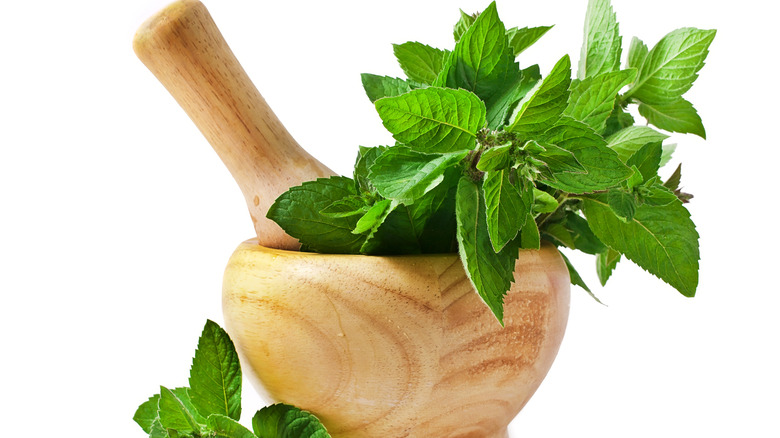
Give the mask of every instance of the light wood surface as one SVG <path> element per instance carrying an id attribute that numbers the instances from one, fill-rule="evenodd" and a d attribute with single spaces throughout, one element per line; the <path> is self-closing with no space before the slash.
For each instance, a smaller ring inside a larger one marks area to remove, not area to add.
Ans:
<path id="1" fill-rule="evenodd" d="M 294 404 L 317 414 L 335 437 L 488 437 L 506 437 L 506 427 L 534 393 L 553 362 L 564 333 L 569 307 L 569 278 L 567 268 L 554 246 L 544 246 L 540 251 L 521 251 L 516 267 L 515 282 L 505 300 L 505 329 L 500 325 L 470 285 L 457 255 L 393 256 L 327 255 L 273 250 L 258 246 L 256 241 L 247 241 L 236 250 L 229 262 L 224 277 L 223 304 L 226 326 L 242 357 L 245 372 L 253 378 L 258 389 L 271 399 Z"/>
<path id="2" fill-rule="evenodd" d="M 213 147 L 234 177 L 243 193 L 259 240 L 264 246 L 283 249 L 298 249 L 298 242 L 265 216 L 270 206 L 278 196 L 289 188 L 319 177 L 332 176 L 333 172 L 302 149 L 284 127 L 255 87 L 228 46 L 207 10 L 199 1 L 186 0 L 173 3 L 145 22 L 134 36 L 133 47 L 138 57 L 160 81 L 187 113 Z"/>

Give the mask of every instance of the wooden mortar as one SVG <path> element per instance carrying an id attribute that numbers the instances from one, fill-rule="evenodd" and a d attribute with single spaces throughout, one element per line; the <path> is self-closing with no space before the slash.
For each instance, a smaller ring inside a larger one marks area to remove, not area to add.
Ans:
<path id="1" fill-rule="evenodd" d="M 224 276 L 223 305 L 226 327 L 241 356 L 243 368 L 259 389 L 273 400 L 290 403 L 317 414 L 334 437 L 507 437 L 506 427 L 534 393 L 551 366 L 563 336 L 569 313 L 569 273 L 556 248 L 546 245 L 537 251 L 521 251 L 515 269 L 515 282 L 505 298 L 505 325 L 503 329 L 470 285 L 457 255 L 378 256 L 334 255 L 296 252 L 299 243 L 264 216 L 276 197 L 293 185 L 334 173 L 302 149 L 275 116 L 231 52 L 205 7 L 196 0 L 179 0 L 149 19 L 138 31 L 133 43 L 135 52 L 191 117 L 234 176 L 246 199 L 258 238 L 241 243 L 230 259 Z"/>

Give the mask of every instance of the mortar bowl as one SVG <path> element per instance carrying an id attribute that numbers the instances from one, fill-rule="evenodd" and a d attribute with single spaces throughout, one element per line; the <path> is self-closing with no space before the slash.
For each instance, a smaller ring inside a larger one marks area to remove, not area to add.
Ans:
<path id="1" fill-rule="evenodd" d="M 528 401 L 547 374 L 558 351 L 568 318 L 570 294 L 569 273 L 555 246 L 543 244 L 540 250 L 521 250 L 516 264 L 515 281 L 505 299 L 503 328 L 471 286 L 457 254 L 392 256 L 334 255 L 268 249 L 249 239 L 238 247 L 229 260 L 223 282 L 223 308 L 226 328 L 239 352 L 244 370 L 255 386 L 269 401 L 289 403 L 318 415 L 333 437 L 507 437 L 507 426 Z"/>

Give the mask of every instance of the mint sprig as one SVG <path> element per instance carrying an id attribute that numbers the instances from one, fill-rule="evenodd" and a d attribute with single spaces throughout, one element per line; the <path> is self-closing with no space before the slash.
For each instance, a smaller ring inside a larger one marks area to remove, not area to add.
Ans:
<path id="1" fill-rule="evenodd" d="M 241 410 L 241 387 L 242 377 L 239 360 L 234 345 L 225 331 L 215 323 L 208 320 L 201 335 L 190 372 L 189 387 L 171 389 L 161 386 L 160 391 L 138 407 L 133 419 L 151 438 L 175 438 L 180 437 L 203 438 L 330 438 L 328 432 L 313 414 L 285 404 L 277 404 L 258 410 L 253 419 L 253 432 L 238 423 Z"/>
<path id="2" fill-rule="evenodd" d="M 676 145 L 666 142 L 672 132 L 706 135 L 698 113 L 685 97 L 702 67 L 716 31 L 685 28 L 672 31 L 651 48 L 638 38 L 633 38 L 627 50 L 627 62 L 622 66 L 623 41 L 616 15 L 609 0 L 588 1 L 584 37 L 576 77 L 572 80 L 572 61 L 565 54 L 544 77 L 537 66 L 515 59 L 553 27 L 505 27 L 493 2 L 482 13 L 461 13 L 453 32 L 455 44 L 449 51 L 414 42 L 394 45 L 394 53 L 407 78 L 362 74 L 363 85 L 381 120 L 396 141 L 396 145 L 360 149 L 352 180 L 342 177 L 306 183 L 283 194 L 268 214 L 309 250 L 377 254 L 458 252 L 470 281 L 500 322 L 503 317 L 503 297 L 513 281 L 514 264 L 520 249 L 538 249 L 542 241 L 594 255 L 599 279 L 604 285 L 624 256 L 690 297 L 698 284 L 698 235 L 684 205 L 692 196 L 679 190 L 679 171 L 663 184 L 658 172 L 670 159 Z M 572 283 L 592 292 L 567 258 Z M 634 108 L 654 128 L 634 119 Z"/>

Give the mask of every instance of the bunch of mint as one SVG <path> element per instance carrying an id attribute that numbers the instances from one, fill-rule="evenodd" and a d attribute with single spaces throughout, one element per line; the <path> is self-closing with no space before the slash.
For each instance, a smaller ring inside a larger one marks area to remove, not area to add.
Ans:
<path id="1" fill-rule="evenodd" d="M 267 214 L 289 234 L 299 239 L 304 250 L 331 253 L 387 254 L 458 252 L 472 284 L 502 324 L 503 298 L 512 281 L 519 249 L 538 249 L 542 240 L 595 255 L 599 277 L 603 285 L 623 255 L 689 297 L 694 295 L 698 282 L 698 234 L 683 203 L 691 197 L 679 191 L 680 167 L 663 183 L 657 171 L 669 161 L 674 146 L 662 144 L 668 136 L 648 126 L 637 126 L 627 106 L 638 105 L 638 113 L 660 130 L 706 136 L 702 123 L 693 105 L 683 98 L 702 66 L 716 31 L 682 28 L 665 35 L 651 50 L 637 37 L 631 42 L 625 67 L 621 67 L 622 41 L 610 0 L 590 0 L 587 10 L 584 42 L 576 80 L 571 78 L 570 58 L 564 55 L 544 78 L 537 65 L 521 68 L 515 58 L 551 28 L 505 28 L 493 3 L 479 15 L 462 14 L 454 29 L 455 46 L 450 52 L 412 41 L 394 46 L 394 53 L 408 79 L 362 74 L 363 85 L 384 125 L 398 142 L 393 146 L 360 147 L 353 178 L 337 177 L 307 182 L 281 195 Z M 566 257 L 572 282 L 591 292 Z"/>
<path id="2" fill-rule="evenodd" d="M 310 413 L 286 404 L 277 404 L 258 410 L 252 420 L 253 432 L 240 424 L 242 375 L 239 361 L 234 345 L 225 331 L 210 319 L 206 324 L 199 341 L 190 372 L 189 387 L 171 389 L 161 386 L 160 392 L 139 406 L 133 418 L 151 438 L 330 438 L 329 434 L 316 417 Z"/>

